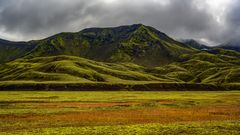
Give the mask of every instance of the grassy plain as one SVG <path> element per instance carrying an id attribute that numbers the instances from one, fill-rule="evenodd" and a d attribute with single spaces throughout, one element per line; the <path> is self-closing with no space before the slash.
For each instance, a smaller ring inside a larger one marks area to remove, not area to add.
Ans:
<path id="1" fill-rule="evenodd" d="M 73 91 L 69 92 L 63 91 L 50 91 L 46 92 L 40 91 L 23 91 L 19 92 L 13 91 L 0 91 L 0 134 L 87 134 L 240 134 L 240 91 L 199 91 L 189 92 L 185 91 L 179 92 L 157 92 L 121 91 L 113 92 L 109 91 L 97 92 L 92 91 L 80 92 Z"/>

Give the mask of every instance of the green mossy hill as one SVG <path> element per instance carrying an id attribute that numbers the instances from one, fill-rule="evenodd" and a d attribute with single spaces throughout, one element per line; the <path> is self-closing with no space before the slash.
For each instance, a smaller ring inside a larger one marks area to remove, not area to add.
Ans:
<path id="1" fill-rule="evenodd" d="M 193 77 L 194 75 L 194 80 L 191 80 L 192 82 L 197 83 L 211 83 L 218 84 L 235 83 L 239 83 L 240 81 L 240 73 L 239 75 L 240 67 L 240 53 L 236 52 L 230 52 L 227 50 L 222 50 L 218 50 L 218 53 L 215 54 L 206 52 L 202 52 L 189 56 L 185 56 L 185 61 L 176 64 L 182 68 L 186 69 L 186 71 L 190 72 Z"/>
<path id="2" fill-rule="evenodd" d="M 73 33 L 61 33 L 48 38 L 42 40 L 36 41 L 37 45 L 31 52 L 26 55 L 29 57 L 43 56 L 62 55 L 67 55 L 78 56 L 94 60 L 106 62 L 130 62 L 145 66 L 157 66 L 167 64 L 177 60 L 181 54 L 185 53 L 189 54 L 195 52 L 196 50 L 186 45 L 176 41 L 169 37 L 165 34 L 151 27 L 140 24 L 133 24 L 135 25 L 124 26 L 109 28 L 91 28 L 85 29 L 79 32 Z"/>
<path id="3" fill-rule="evenodd" d="M 157 76 L 147 73 L 144 67 L 129 63 L 119 64 L 108 63 L 98 62 L 86 59 L 73 56 L 52 56 L 50 57 L 41 57 L 30 59 L 19 59 L 0 66 L 0 81 L 18 81 L 22 80 L 29 81 L 66 81 L 89 82 L 114 82 L 137 81 L 152 81 L 169 82 L 178 81 L 164 76 Z"/>
<path id="4" fill-rule="evenodd" d="M 216 85 L 229 84 L 236 84 L 240 83 L 240 67 L 238 63 L 237 57 L 230 57 L 228 61 L 225 60 L 227 56 L 223 59 L 221 58 L 222 54 L 218 55 L 211 54 L 207 52 L 200 52 L 190 56 L 184 56 L 185 61 L 172 63 L 164 66 L 151 68 L 147 67 L 140 66 L 132 63 L 113 63 L 99 62 L 79 57 L 62 55 L 57 56 L 41 57 L 20 59 L 4 64 L 0 66 L 0 81 L 28 81 L 45 82 L 49 81 L 64 82 L 97 83 L 97 82 L 112 83 L 144 83 L 148 82 L 173 83 L 212 84 Z M 236 60 L 230 61 L 234 58 Z"/>
<path id="5" fill-rule="evenodd" d="M 0 64 L 3 63 L 10 61 L 23 56 L 28 52 L 32 50 L 35 46 L 29 42 L 30 43 L 26 42 L 13 42 L 5 40 L 0 39 Z"/>

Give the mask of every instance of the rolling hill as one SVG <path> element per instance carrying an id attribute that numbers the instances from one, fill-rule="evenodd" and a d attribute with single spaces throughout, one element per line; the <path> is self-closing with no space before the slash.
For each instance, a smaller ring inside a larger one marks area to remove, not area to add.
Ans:
<path id="1" fill-rule="evenodd" d="M 98 62 L 78 57 L 73 56 L 69 56 L 59 55 L 60 56 L 40 57 L 29 59 L 19 59 L 9 63 L 5 64 L 1 67 L 0 75 L 1 81 L 10 80 L 27 80 L 32 81 L 30 80 L 37 81 L 73 81 L 94 82 L 116 82 L 128 80 L 139 81 L 170 81 L 171 79 L 157 77 L 150 74 L 146 73 L 144 67 L 129 63 L 116 64 L 112 63 L 106 63 Z"/>
<path id="2" fill-rule="evenodd" d="M 181 55 L 181 62 L 175 62 L 164 66 L 152 67 L 146 67 L 138 65 L 131 63 L 113 63 L 99 62 L 79 57 L 73 56 L 61 55 L 55 56 L 41 57 L 18 59 L 14 61 L 4 64 L 0 66 L 0 81 L 15 80 L 42 81 L 72 81 L 95 82 L 113 82 L 136 81 L 149 81 L 172 82 L 182 82 L 205 83 L 236 83 L 240 82 L 238 78 L 240 74 L 238 72 L 240 68 L 240 53 L 236 52 L 235 56 L 226 55 L 222 52 L 218 54 L 214 54 L 204 51 L 200 51 L 193 55 L 189 54 L 185 54 Z"/>
<path id="3" fill-rule="evenodd" d="M 48 89 L 47 85 L 51 84 L 51 89 L 58 89 L 57 86 L 62 89 L 71 87 L 79 89 L 84 86 L 84 90 L 92 89 L 91 88 L 93 84 L 95 88 L 105 89 L 113 89 L 116 87 L 120 87 L 122 89 L 129 89 L 129 84 L 131 87 L 130 89 L 136 85 L 138 90 L 143 89 L 164 89 L 168 88 L 175 89 L 205 89 L 209 89 L 213 88 L 218 89 L 226 85 L 238 86 L 240 82 L 239 77 L 240 79 L 240 62 L 239 57 L 232 57 L 220 54 L 220 55 L 211 54 L 207 52 L 200 52 L 196 54 L 184 56 L 184 61 L 171 64 L 159 67 L 150 68 L 141 66 L 131 63 L 123 63 L 119 64 L 113 63 L 98 62 L 91 60 L 74 56 L 59 55 L 57 56 L 39 57 L 27 59 L 20 59 L 4 64 L 0 68 L 0 88 L 14 88 L 18 89 L 23 87 L 25 89 L 29 88 L 34 89 L 42 88 L 43 89 Z M 44 86 L 38 86 L 39 83 Z"/>

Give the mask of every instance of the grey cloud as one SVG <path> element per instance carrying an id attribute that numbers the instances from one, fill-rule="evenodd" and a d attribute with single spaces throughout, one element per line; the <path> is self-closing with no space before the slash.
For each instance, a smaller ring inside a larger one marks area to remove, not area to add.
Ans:
<path id="1" fill-rule="evenodd" d="M 211 27 L 216 27 L 216 21 L 212 15 L 205 9 L 198 9 L 196 4 L 194 0 L 188 1 L 190 0 L 170 0 L 169 4 L 164 6 L 159 4 L 153 3 L 153 0 L 149 0 L 148 2 L 141 0 L 137 2 L 133 0 L 135 2 L 131 3 L 126 0 L 122 0 L 122 2 L 115 5 L 111 7 L 105 8 L 101 7 L 95 7 L 91 12 L 97 10 L 96 20 L 99 22 L 95 25 L 102 26 L 110 26 L 126 24 L 139 23 L 143 23 L 147 25 L 153 26 L 166 33 L 177 38 L 183 37 L 187 38 L 201 38 L 206 36 L 206 32 L 213 28 Z M 103 12 L 108 12 L 106 13 Z"/>
<path id="2" fill-rule="evenodd" d="M 236 27 L 240 27 L 240 13 L 239 15 L 240 11 L 240 1 L 239 0 L 235 0 L 235 2 L 232 6 L 231 10 L 229 12 L 228 17 L 227 15 L 228 22 L 232 25 Z"/>
<path id="3" fill-rule="evenodd" d="M 126 0 L 116 1 L 112 3 L 105 3 L 104 0 L 37 0 L 6 0 L 0 0 L 0 29 L 4 29 L 5 33 L 23 35 L 24 39 L 28 40 L 34 38 L 43 38 L 62 31 L 78 31 L 87 27 L 100 27 L 124 25 L 125 24 L 141 23 L 152 26 L 176 38 L 194 38 L 199 39 L 204 38 L 212 41 L 218 43 L 223 41 L 223 37 L 230 31 L 230 22 L 225 25 L 223 30 L 214 17 L 207 8 L 198 8 L 197 0 L 165 0 L 170 2 L 165 5 L 159 4 L 157 0 Z M 238 17 L 233 17 L 231 22 L 238 21 Z M 236 10 L 240 9 L 238 6 L 235 10 Z M 237 11 L 231 11 L 237 14 Z"/>
<path id="4" fill-rule="evenodd" d="M 0 26 L 4 28 L 5 32 L 12 33 L 17 33 L 25 35 L 29 40 L 33 35 L 33 37 L 44 36 L 69 29 L 72 30 L 70 26 L 71 22 L 75 21 L 82 17 L 85 17 L 85 12 L 84 14 L 85 9 L 91 0 L 87 2 L 88 1 L 82 1 L 72 0 L 73 3 L 62 0 L 44 0 L 40 1 L 30 0 L 9 0 L 10 2 L 15 1 L 15 3 L 9 4 L 5 6 L 1 12 L 0 17 Z"/>
<path id="5" fill-rule="evenodd" d="M 228 39 L 231 39 L 229 40 L 234 39 L 234 40 L 236 39 L 240 40 L 240 13 L 239 15 L 240 11 L 240 2 L 239 0 L 235 0 L 233 4 L 231 9 L 229 10 L 226 20 L 228 28 Z"/>

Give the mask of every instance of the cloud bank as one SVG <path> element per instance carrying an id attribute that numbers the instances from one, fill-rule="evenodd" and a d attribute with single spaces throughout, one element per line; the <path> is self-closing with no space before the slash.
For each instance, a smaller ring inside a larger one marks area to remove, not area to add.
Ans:
<path id="1" fill-rule="evenodd" d="M 5 38 L 11 40 L 23 40 L 40 39 L 60 32 L 79 31 L 84 28 L 89 27 L 104 27 L 124 25 L 139 23 L 152 26 L 165 33 L 175 38 L 192 38 L 207 42 L 208 44 L 213 45 L 221 43 L 234 38 L 240 37 L 240 0 L 211 0 L 211 2 L 208 0 L 40 0 L 0 0 L 0 38 Z"/>

